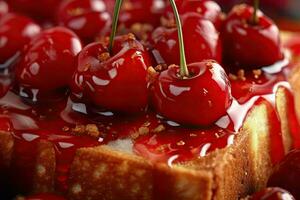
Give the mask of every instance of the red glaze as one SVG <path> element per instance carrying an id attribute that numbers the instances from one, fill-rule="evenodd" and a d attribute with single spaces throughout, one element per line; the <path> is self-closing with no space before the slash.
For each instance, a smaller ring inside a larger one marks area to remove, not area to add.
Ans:
<path id="1" fill-rule="evenodd" d="M 231 103 L 231 88 L 226 74 L 224 70 L 220 65 L 213 61 L 202 61 L 204 62 L 195 63 L 188 65 L 191 76 L 192 77 L 183 79 L 179 77 L 179 66 L 169 67 L 168 70 L 162 72 L 154 84 L 153 91 L 153 100 L 156 110 L 164 116 L 179 123 L 200 126 L 205 126 L 210 125 L 224 115 Z"/>
<path id="2" fill-rule="evenodd" d="M 187 13 L 181 17 L 183 29 L 183 33 L 187 63 L 200 62 L 205 59 L 213 59 L 217 61 L 221 61 L 221 45 L 219 37 L 219 34 L 211 22 L 202 18 L 199 14 L 193 13 Z M 153 42 L 154 54 L 159 63 L 164 62 L 167 64 L 179 64 L 179 53 L 178 36 L 177 29 L 173 28 L 159 27 L 153 32 L 152 37 Z M 160 56 L 164 60 L 160 62 Z"/>
<path id="3" fill-rule="evenodd" d="M 176 3 L 179 14 L 182 15 L 190 12 L 197 13 L 203 17 L 203 18 L 208 20 L 212 22 L 218 30 L 219 30 L 222 20 L 222 12 L 221 8 L 215 1 L 207 0 L 176 0 Z M 164 14 L 164 18 L 162 21 L 164 24 L 164 19 L 172 23 L 173 21 L 175 24 L 172 6 L 168 5 Z"/>
<path id="4" fill-rule="evenodd" d="M 62 0 L 7 0 L 9 4 L 12 8 L 12 10 L 19 12 L 32 17 L 38 20 L 53 20 L 56 13 L 57 8 L 61 1 Z"/>
<path id="5" fill-rule="evenodd" d="M 230 68 L 229 70 L 234 70 L 242 67 L 246 69 L 253 69 L 271 65 L 283 58 L 283 55 L 280 41 L 278 28 L 271 19 L 266 16 L 259 10 L 257 14 L 258 18 L 258 24 L 253 24 L 252 20 L 253 8 L 247 5 L 243 4 L 234 7 L 227 17 L 223 25 L 222 31 L 223 49 L 223 59 L 224 63 L 228 64 Z"/>
<path id="6" fill-rule="evenodd" d="M 106 35 L 109 31 L 111 24 L 111 18 L 110 14 L 106 10 L 106 5 L 103 0 L 71 0 L 62 2 L 59 8 L 58 15 L 58 23 L 73 30 L 79 37 L 83 39 L 86 43 L 94 41 L 96 36 L 102 36 Z"/>
<path id="7" fill-rule="evenodd" d="M 148 93 L 147 68 L 151 65 L 149 55 L 142 45 L 135 39 L 132 34 L 116 37 L 112 55 L 110 55 L 106 46 L 101 43 L 94 43 L 87 46 L 79 55 L 78 62 L 78 66 L 73 79 L 73 92 L 77 96 L 81 96 L 82 99 L 87 99 L 97 106 L 110 110 L 129 113 L 139 112 L 145 109 L 148 104 Z"/>
<path id="8" fill-rule="evenodd" d="M 254 194 L 254 195 L 246 199 L 253 200 L 295 200 L 295 198 L 287 191 L 283 189 L 279 188 L 267 188 L 263 190 Z"/>
<path id="9" fill-rule="evenodd" d="M 274 169 L 273 173 L 270 178 L 268 182 L 268 186 L 274 186 L 283 188 L 289 191 L 296 199 L 300 199 L 300 185 L 299 181 L 300 171 L 300 150 L 294 150 L 288 154 Z"/>
<path id="10" fill-rule="evenodd" d="M 37 90 L 41 93 L 46 93 L 66 87 L 70 81 L 76 66 L 76 56 L 81 50 L 81 44 L 79 39 L 73 32 L 68 29 L 60 27 L 56 27 L 44 31 L 29 44 L 25 50 L 21 59 L 16 66 L 16 78 L 19 86 L 19 90 L 22 95 L 23 89 L 32 90 L 33 99 L 37 97 L 33 90 Z M 24 97 L 31 96 L 32 95 L 24 95 Z"/>
<path id="11" fill-rule="evenodd" d="M 125 0 L 123 3 L 122 9 L 120 14 L 119 21 L 121 26 L 123 25 L 128 28 L 131 28 L 132 25 L 136 23 L 143 24 L 148 24 L 154 27 L 158 26 L 160 21 L 160 18 L 164 11 L 165 7 L 165 0 L 142 0 L 144 1 L 136 0 Z"/>
<path id="12" fill-rule="evenodd" d="M 41 30 L 40 26 L 33 22 L 30 18 L 14 14 L 8 14 L 0 18 L 0 67 L 1 69 L 9 67 L 13 63 L 15 62 L 23 48 L 26 44 L 30 42 L 32 38 L 39 34 Z"/>
<path id="13" fill-rule="evenodd" d="M 9 5 L 7 4 L 8 3 L 2 0 L 0 0 L 0 18 L 4 15 L 8 13 L 9 11 Z"/>
<path id="14" fill-rule="evenodd" d="M 64 197 L 55 195 L 54 194 L 42 193 L 43 194 L 38 194 L 30 196 L 24 198 L 24 200 L 67 200 Z"/>

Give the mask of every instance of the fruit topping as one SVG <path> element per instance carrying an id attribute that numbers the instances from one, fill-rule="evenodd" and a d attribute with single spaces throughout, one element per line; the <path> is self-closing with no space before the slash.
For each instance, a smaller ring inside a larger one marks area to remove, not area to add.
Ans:
<path id="1" fill-rule="evenodd" d="M 181 16 L 183 33 L 184 37 L 184 41 L 186 49 L 186 59 L 188 63 L 200 62 L 205 59 L 213 59 L 219 62 L 221 61 L 221 44 L 218 32 L 210 20 L 203 19 L 201 15 L 194 13 L 187 13 Z M 179 44 L 176 25 L 175 27 L 160 27 L 155 30 L 152 35 L 153 45 L 154 50 L 155 48 L 155 57 L 161 57 L 164 61 L 158 61 L 159 63 L 163 62 L 167 64 L 179 64 Z"/>
<path id="2" fill-rule="evenodd" d="M 32 17 L 40 21 L 51 20 L 53 20 L 57 10 L 58 5 L 60 4 L 61 0 L 7 0 L 12 9 L 13 10 Z"/>
<path id="3" fill-rule="evenodd" d="M 59 7 L 58 16 L 58 23 L 71 29 L 81 38 L 86 42 L 93 42 L 97 36 L 105 36 L 109 31 L 111 24 L 111 18 L 110 14 L 106 11 L 106 5 L 103 0 L 72 0 L 68 1 L 63 1 Z"/>
<path id="4" fill-rule="evenodd" d="M 223 62 L 227 64 L 230 71 L 234 71 L 241 68 L 250 69 L 255 69 L 271 65 L 280 60 L 283 59 L 283 54 L 280 41 L 278 28 L 271 19 L 264 15 L 259 9 L 243 4 L 234 7 L 228 15 L 223 25 L 221 35 L 223 43 Z"/>
<path id="5" fill-rule="evenodd" d="M 227 108 L 231 105 L 231 88 L 226 74 L 224 70 L 217 62 L 210 60 L 194 63 L 187 65 L 185 58 L 185 51 L 182 29 L 179 15 L 177 12 L 175 3 L 171 1 L 171 4 L 174 10 L 177 26 L 180 50 L 180 66 L 172 65 L 166 70 L 160 73 L 153 86 L 153 101 L 155 109 L 164 116 L 179 123 L 198 126 L 205 126 L 210 125 L 226 113 Z"/>
<path id="6" fill-rule="evenodd" d="M 140 42 L 138 42 L 133 34 L 124 35 L 115 38 L 115 35 L 117 27 L 118 13 L 121 6 L 121 2 L 117 1 L 116 6 L 113 23 L 113 30 L 110 38 L 110 42 L 109 46 L 100 42 L 91 44 L 85 47 L 78 57 L 78 66 L 73 78 L 73 93 L 82 99 L 86 99 L 96 106 L 110 110 L 128 113 L 140 112 L 146 108 L 148 104 L 148 93 L 147 68 L 151 65 L 149 55 Z"/>
<path id="7" fill-rule="evenodd" d="M 293 150 L 287 155 L 285 157 L 280 163 L 276 165 L 272 174 L 268 182 L 268 186 L 275 187 L 280 187 L 285 189 L 289 191 L 296 199 L 300 199 L 300 185 L 299 181 L 300 171 L 300 150 Z"/>
<path id="8" fill-rule="evenodd" d="M 1 17 L 9 12 L 9 5 L 7 4 L 8 3 L 2 0 L 0 0 L 0 17 Z"/>
<path id="9" fill-rule="evenodd" d="M 295 198 L 287 191 L 283 189 L 279 188 L 267 188 L 263 190 L 254 194 L 254 195 L 246 199 L 249 200 L 295 200 Z"/>
<path id="10" fill-rule="evenodd" d="M 218 30 L 220 28 L 223 14 L 222 13 L 221 7 L 214 1 L 208 0 L 202 1 L 204 0 L 176 0 L 176 4 L 178 9 L 179 14 L 181 15 L 192 12 L 200 14 L 203 18 L 208 20 L 212 22 Z M 162 24 L 166 26 L 173 25 L 171 24 L 175 25 L 175 22 L 172 7 L 168 5 L 164 14 L 161 20 Z"/>
<path id="11" fill-rule="evenodd" d="M 32 97 L 32 101 L 37 101 L 40 94 L 53 92 L 53 91 L 61 89 L 68 86 L 76 67 L 76 56 L 81 50 L 81 43 L 78 37 L 73 32 L 68 29 L 60 27 L 56 27 L 43 31 L 42 33 L 29 43 L 16 67 L 16 77 L 18 85 L 18 89 L 21 96 L 26 97 Z M 28 93 L 30 89 L 32 94 L 28 94 Z"/>
<path id="12" fill-rule="evenodd" d="M 15 14 L 7 14 L 0 19 L 0 69 L 6 68 L 12 65 L 16 60 L 19 56 L 25 45 L 30 42 L 32 38 L 39 34 L 41 30 L 40 26 L 27 17 Z"/>

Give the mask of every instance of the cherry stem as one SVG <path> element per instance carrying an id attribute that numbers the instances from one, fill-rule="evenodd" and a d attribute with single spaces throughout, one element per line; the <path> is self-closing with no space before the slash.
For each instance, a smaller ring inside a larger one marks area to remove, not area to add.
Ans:
<path id="1" fill-rule="evenodd" d="M 179 14 L 174 0 L 170 0 L 170 3 L 172 7 L 174 14 L 177 27 L 178 33 L 179 48 L 180 52 L 180 75 L 183 79 L 183 77 L 187 77 L 189 76 L 189 72 L 187 66 L 185 55 L 185 50 L 184 45 L 183 34 L 181 22 Z"/>
<path id="2" fill-rule="evenodd" d="M 116 0 L 116 2 L 114 8 L 113 18 L 112 25 L 112 31 L 110 36 L 109 45 L 109 52 L 112 53 L 112 51 L 114 43 L 114 39 L 116 34 L 118 22 L 119 15 L 122 3 L 122 0 Z"/>
<path id="3" fill-rule="evenodd" d="M 254 9 L 252 20 L 253 23 L 256 24 L 258 23 L 258 18 L 257 14 L 259 7 L 259 0 L 254 0 L 254 7 L 253 5 Z"/>

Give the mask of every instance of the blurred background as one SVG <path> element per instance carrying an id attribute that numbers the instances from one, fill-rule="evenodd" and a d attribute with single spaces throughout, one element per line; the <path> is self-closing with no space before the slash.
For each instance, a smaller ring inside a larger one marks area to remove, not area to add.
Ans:
<path id="1" fill-rule="evenodd" d="M 275 20 L 276 20 L 279 25 L 281 29 L 300 31 L 300 0 L 260 0 L 261 8 L 264 12 L 265 12 Z M 246 3 L 252 4 L 254 0 L 216 0 L 223 8 L 226 12 L 227 11 L 234 5 L 239 3 L 243 3 L 248 2 Z"/>

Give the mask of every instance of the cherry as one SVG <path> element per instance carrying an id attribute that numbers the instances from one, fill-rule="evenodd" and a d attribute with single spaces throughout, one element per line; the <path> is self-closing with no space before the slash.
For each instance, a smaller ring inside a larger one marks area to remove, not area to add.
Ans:
<path id="1" fill-rule="evenodd" d="M 221 44 L 219 34 L 211 22 L 202 18 L 199 14 L 193 13 L 189 13 L 182 15 L 181 19 L 183 24 L 184 41 L 187 53 L 186 54 L 187 63 L 200 62 L 205 59 L 213 59 L 219 62 L 221 61 Z M 153 47 L 156 51 L 156 57 L 162 57 L 163 61 L 168 64 L 179 64 L 179 51 L 177 29 L 176 27 L 172 28 L 163 27 L 159 27 L 153 32 L 152 37 L 153 43 Z"/>
<path id="2" fill-rule="evenodd" d="M 110 54 L 107 46 L 99 42 L 90 44 L 84 48 L 78 57 L 78 67 L 74 75 L 73 82 L 74 86 L 73 92 L 77 94 L 83 93 L 82 99 L 87 99 L 97 106 L 105 108 L 110 110 L 129 113 L 140 111 L 146 109 L 148 98 L 147 67 L 151 65 L 149 56 L 142 45 L 136 40 L 134 36 L 129 34 L 129 35 L 121 36 L 116 38 L 112 54 Z"/>
<path id="3" fill-rule="evenodd" d="M 25 45 L 30 42 L 32 38 L 39 34 L 41 30 L 40 26 L 35 23 L 28 17 L 22 16 L 15 14 L 7 14 L 0 19 L 0 68 L 6 68 L 12 64 L 16 59 Z"/>
<path id="4" fill-rule="evenodd" d="M 147 42 L 150 34 L 156 27 L 160 25 L 160 18 L 164 12 L 165 8 L 165 0 L 142 0 L 144 1 L 136 0 L 125 0 L 121 11 L 119 20 L 120 24 L 119 29 L 124 33 L 133 33 L 140 39 Z"/>
<path id="5" fill-rule="evenodd" d="M 1 0 L 0 1 L 0 17 L 1 17 L 9 12 L 9 6 L 5 1 Z"/>
<path id="6" fill-rule="evenodd" d="M 287 191 L 283 189 L 274 187 L 276 188 L 267 188 L 261 191 L 256 193 L 252 196 L 246 199 L 251 200 L 295 200 L 295 198 Z"/>
<path id="7" fill-rule="evenodd" d="M 243 4 L 234 7 L 229 14 L 223 25 L 222 31 L 223 47 L 223 61 L 233 69 L 244 68 L 249 69 L 253 69 L 271 65 L 280 60 L 283 59 L 283 55 L 281 47 L 278 28 L 271 19 L 264 15 L 261 11 L 254 9 L 250 6 Z"/>
<path id="8" fill-rule="evenodd" d="M 32 17 L 39 20 L 50 20 L 54 19 L 54 16 L 56 12 L 56 10 L 61 1 L 62 0 L 8 0 L 9 4 L 10 6 L 11 4 L 12 9 L 16 11 Z"/>
<path id="9" fill-rule="evenodd" d="M 83 39 L 86 43 L 94 41 L 96 36 L 105 36 L 108 32 L 111 25 L 111 18 L 110 14 L 106 10 L 106 5 L 103 0 L 71 0 L 62 2 L 59 8 L 58 13 L 58 20 L 60 24 L 69 28 L 73 30 L 79 37 Z"/>
<path id="10" fill-rule="evenodd" d="M 300 199 L 300 184 L 299 180 L 300 174 L 300 150 L 293 150 L 287 155 L 285 157 L 280 163 L 276 165 L 272 174 L 268 182 L 268 186 L 274 186 L 283 188 L 289 191 L 296 199 Z"/>
<path id="11" fill-rule="evenodd" d="M 224 115 L 231 102 L 230 85 L 226 74 L 224 70 L 220 65 L 213 61 L 208 60 L 188 65 L 188 68 L 190 72 L 190 77 L 182 78 L 178 75 L 179 71 L 179 66 L 172 66 L 167 70 L 162 72 L 154 84 L 153 97 L 154 105 L 158 112 L 170 119 L 183 124 L 202 126 L 210 125 Z"/>
<path id="12" fill-rule="evenodd" d="M 31 42 L 25 50 L 23 55 L 16 67 L 16 78 L 20 89 L 20 93 L 22 93 L 22 89 L 31 89 L 32 92 L 37 90 L 41 93 L 45 93 L 59 89 L 67 86 L 76 67 L 76 56 L 81 50 L 81 44 L 79 38 L 71 31 L 62 27 L 55 27 L 44 31 Z"/>
<path id="13" fill-rule="evenodd" d="M 176 5 L 178 5 L 178 10 L 181 15 L 185 14 L 186 13 L 192 12 L 200 14 L 203 18 L 208 20 L 212 22 L 218 30 L 220 28 L 222 20 L 222 16 L 223 16 L 221 8 L 215 1 L 208 0 L 202 1 L 204 0 L 176 0 Z M 171 6 L 167 6 L 167 7 L 162 19 L 162 23 L 168 26 L 168 25 L 173 24 L 175 23 L 174 18 L 174 17 Z"/>
<path id="14" fill-rule="evenodd" d="M 54 194 L 42 193 L 43 194 L 38 194 L 30 196 L 24 198 L 24 200 L 65 200 L 65 198 L 61 196 L 55 195 Z"/>

